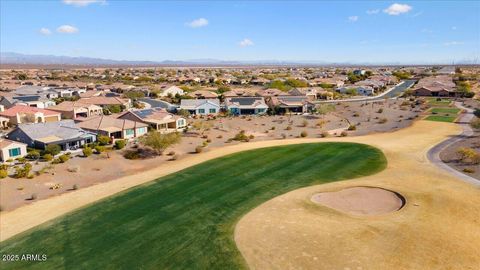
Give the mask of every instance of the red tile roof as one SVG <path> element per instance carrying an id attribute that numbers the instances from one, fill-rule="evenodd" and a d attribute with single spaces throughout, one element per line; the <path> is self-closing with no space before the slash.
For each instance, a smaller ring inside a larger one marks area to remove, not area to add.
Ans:
<path id="1" fill-rule="evenodd" d="M 61 113 L 45 109 L 42 109 L 34 107 L 20 105 L 16 105 L 0 113 L 1 116 L 15 116 L 19 113 L 28 113 L 33 114 L 39 112 L 43 113 L 45 115 L 58 115 Z"/>

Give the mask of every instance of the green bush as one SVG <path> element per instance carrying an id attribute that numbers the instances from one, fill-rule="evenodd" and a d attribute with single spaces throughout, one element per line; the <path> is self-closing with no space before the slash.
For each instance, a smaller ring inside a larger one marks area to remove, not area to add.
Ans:
<path id="1" fill-rule="evenodd" d="M 105 147 L 100 145 L 96 145 L 98 146 L 95 146 L 95 151 L 99 154 L 105 151 Z"/>
<path id="2" fill-rule="evenodd" d="M 102 135 L 98 136 L 97 140 L 100 145 L 106 145 L 110 144 L 110 137 Z"/>
<path id="3" fill-rule="evenodd" d="M 59 156 L 60 163 L 64 163 L 69 160 L 70 157 L 68 155 L 64 154 L 64 155 Z"/>
<path id="4" fill-rule="evenodd" d="M 60 153 L 61 151 L 61 147 L 59 145 L 51 144 L 49 145 L 47 145 L 44 151 L 44 154 L 52 154 L 50 155 L 54 156 Z"/>
<path id="5" fill-rule="evenodd" d="M 21 167 L 17 167 L 14 175 L 16 179 L 17 178 L 23 178 L 28 176 L 29 175 L 32 168 L 32 165 L 28 163 Z"/>
<path id="6" fill-rule="evenodd" d="M 123 149 L 126 145 L 126 141 L 124 140 L 118 140 L 116 141 L 115 142 L 115 148 L 121 150 L 119 149 Z"/>
<path id="7" fill-rule="evenodd" d="M 40 156 L 40 152 L 36 150 L 32 150 L 27 153 L 27 157 L 31 159 L 38 159 Z"/>
<path id="8" fill-rule="evenodd" d="M 140 152 L 139 154 L 138 150 L 129 150 L 124 153 L 124 158 L 132 160 L 139 159 L 140 157 Z"/>
<path id="9" fill-rule="evenodd" d="M 87 157 L 91 155 L 92 155 L 93 151 L 92 148 L 88 147 L 84 147 L 82 151 L 84 156 Z"/>
<path id="10" fill-rule="evenodd" d="M 6 178 L 8 175 L 8 174 L 7 170 L 2 170 L 4 169 L 0 170 L 0 179 Z"/>
<path id="11" fill-rule="evenodd" d="M 45 154 L 41 157 L 46 161 L 51 161 L 53 158 L 52 154 Z"/>

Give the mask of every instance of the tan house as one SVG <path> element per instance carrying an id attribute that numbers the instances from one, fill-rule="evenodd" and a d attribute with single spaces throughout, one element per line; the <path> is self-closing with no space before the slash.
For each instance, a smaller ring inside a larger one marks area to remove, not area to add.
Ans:
<path id="1" fill-rule="evenodd" d="M 60 112 L 63 118 L 68 119 L 75 119 L 79 117 L 88 117 L 102 115 L 104 110 L 99 106 L 92 104 L 81 103 L 68 101 L 65 101 L 55 106 L 49 107 L 49 110 Z"/>
<path id="2" fill-rule="evenodd" d="M 81 103 L 89 105 L 95 105 L 99 106 L 103 108 L 112 105 L 119 105 L 125 108 L 125 109 L 129 109 L 131 107 L 131 103 L 130 99 L 127 99 L 116 97 L 96 96 L 92 96 L 92 97 L 85 98 L 81 98 L 75 102 L 80 103 Z"/>
<path id="3" fill-rule="evenodd" d="M 198 90 L 190 93 L 188 93 L 188 97 L 189 96 L 193 98 L 200 99 L 216 99 L 218 98 L 218 94 L 214 92 L 205 90 Z"/>
<path id="4" fill-rule="evenodd" d="M 16 105 L 0 113 L 0 117 L 7 118 L 10 124 L 14 124 L 17 125 L 23 123 L 34 123 L 55 122 L 61 120 L 61 113 L 45 109 L 42 109 L 34 107 L 20 105 Z"/>
<path id="5" fill-rule="evenodd" d="M 143 123 L 126 119 L 120 119 L 110 116 L 102 115 L 87 119 L 77 123 L 77 126 L 85 130 L 86 130 L 110 137 L 114 139 L 127 139 L 139 137 L 145 135 L 148 131 L 148 124 Z"/>
<path id="6" fill-rule="evenodd" d="M 151 108 L 153 109 L 148 109 L 127 111 L 118 117 L 120 119 L 126 119 L 130 120 L 144 123 L 150 126 L 154 130 L 162 132 L 174 132 L 182 130 L 187 126 L 187 122 L 185 118 L 169 113 L 164 109 L 160 108 Z"/>
<path id="7" fill-rule="evenodd" d="M 0 162 L 4 162 L 10 159 L 14 159 L 22 157 L 26 155 L 27 153 L 27 145 L 23 143 L 10 140 L 6 139 L 0 139 Z"/>

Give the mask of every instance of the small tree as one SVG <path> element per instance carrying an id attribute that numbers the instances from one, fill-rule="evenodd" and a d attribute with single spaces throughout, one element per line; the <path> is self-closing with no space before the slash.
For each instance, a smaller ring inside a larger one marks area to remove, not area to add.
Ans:
<path id="1" fill-rule="evenodd" d="M 150 132 L 146 135 L 140 138 L 140 142 L 144 145 L 153 149 L 156 153 L 160 155 L 169 147 L 180 142 L 181 140 L 181 136 L 178 132 L 173 133 L 163 134 L 153 131 L 151 132 Z"/>
<path id="2" fill-rule="evenodd" d="M 110 137 L 103 135 L 99 135 L 101 136 L 98 136 L 97 140 L 100 145 L 106 145 L 110 144 Z"/>
<path id="3" fill-rule="evenodd" d="M 51 145 L 47 145 L 44 151 L 44 154 L 52 154 L 50 155 L 54 156 L 60 153 L 61 151 L 61 147 L 59 145 L 53 144 L 49 144 Z"/>
<path id="4" fill-rule="evenodd" d="M 6 178 L 8 176 L 8 172 L 7 170 L 1 169 L 0 172 L 0 179 Z"/>
<path id="5" fill-rule="evenodd" d="M 126 141 L 124 140 L 116 140 L 115 143 L 115 148 L 121 150 L 119 149 L 123 149 L 125 147 L 126 143 Z"/>
<path id="6" fill-rule="evenodd" d="M 46 161 L 51 161 L 53 158 L 54 157 L 50 154 L 45 154 L 41 157 Z"/>
<path id="7" fill-rule="evenodd" d="M 37 159 L 41 156 L 40 155 L 39 151 L 35 150 L 32 150 L 28 152 L 27 157 L 31 159 Z"/>
<path id="8" fill-rule="evenodd" d="M 83 155 L 86 157 L 90 156 L 90 154 L 91 156 L 93 152 L 92 148 L 88 147 L 84 147 L 82 151 L 83 151 Z"/>
<path id="9" fill-rule="evenodd" d="M 467 163 L 478 164 L 480 161 L 480 154 L 475 151 L 474 149 L 465 147 L 462 147 L 457 150 L 457 153 L 461 161 Z"/>

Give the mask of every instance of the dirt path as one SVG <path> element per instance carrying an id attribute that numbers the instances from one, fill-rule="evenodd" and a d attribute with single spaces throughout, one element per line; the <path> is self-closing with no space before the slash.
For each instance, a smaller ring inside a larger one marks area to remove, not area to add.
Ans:
<path id="1" fill-rule="evenodd" d="M 460 181 L 449 173 L 437 167 L 428 160 L 427 153 L 432 146 L 463 131 L 459 125 L 429 121 L 418 121 L 413 125 L 397 132 L 350 138 L 351 141 L 368 144 L 380 148 L 385 154 L 389 163 L 385 170 L 377 174 L 352 180 L 308 187 L 296 190 L 277 197 L 257 207 L 242 218 L 236 226 L 235 235 L 236 243 L 251 269 L 477 269 L 480 264 L 478 253 L 480 246 L 480 188 Z M 333 192 L 357 186 L 379 187 L 397 192 L 405 198 L 406 205 L 398 211 L 382 215 L 361 217 L 338 211 L 311 201 L 312 195 L 324 192 Z"/>

